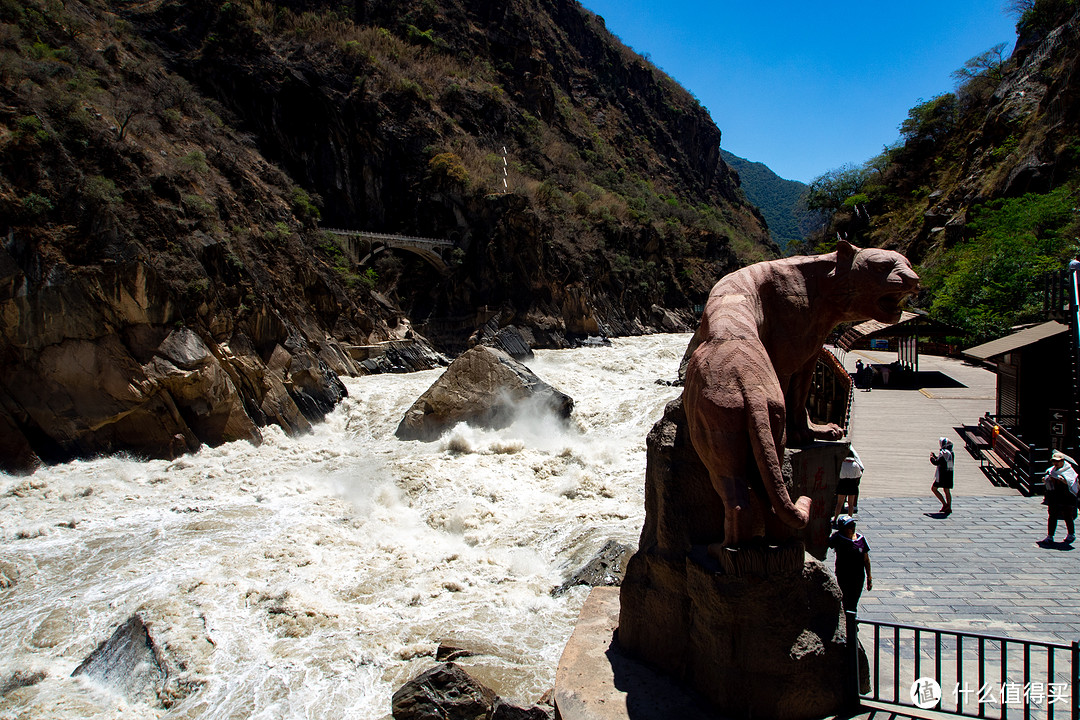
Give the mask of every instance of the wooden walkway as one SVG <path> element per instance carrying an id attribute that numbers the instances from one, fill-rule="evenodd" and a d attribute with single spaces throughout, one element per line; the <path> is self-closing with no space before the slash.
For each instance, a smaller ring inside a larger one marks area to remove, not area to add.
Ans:
<path id="1" fill-rule="evenodd" d="M 896 389 L 877 387 L 868 392 L 855 389 L 849 437 L 866 467 L 859 491 L 863 497 L 928 497 L 928 505 L 938 506 L 930 491 L 935 469 L 929 462 L 929 453 L 938 451 L 938 437 L 948 437 L 954 443 L 955 471 L 954 506 L 966 496 L 1018 496 L 1016 489 L 994 486 L 979 469 L 979 463 L 964 450 L 964 441 L 952 428 L 975 423 L 986 412 L 995 412 L 996 376 L 991 370 L 953 359 L 934 356 L 919 356 L 921 386 L 913 389 Z M 878 364 L 887 364 L 896 360 L 895 352 L 856 350 L 846 354 L 844 365 L 849 372 L 854 371 L 856 360 Z"/>

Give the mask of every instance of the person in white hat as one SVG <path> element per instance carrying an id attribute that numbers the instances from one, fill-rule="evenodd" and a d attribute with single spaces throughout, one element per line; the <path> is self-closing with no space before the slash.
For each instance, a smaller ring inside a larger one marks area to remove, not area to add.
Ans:
<path id="1" fill-rule="evenodd" d="M 947 515 L 951 514 L 951 491 L 953 487 L 954 471 L 954 463 L 953 444 L 945 437 L 939 437 L 939 453 L 930 453 L 930 462 L 937 467 L 931 490 L 942 506 L 939 512 Z"/>
<path id="2" fill-rule="evenodd" d="M 1043 504 L 1047 505 L 1048 519 L 1048 534 L 1040 543 L 1053 543 L 1059 519 L 1065 521 L 1067 532 L 1064 542 L 1071 545 L 1075 538 L 1074 522 L 1077 515 L 1077 496 L 1080 491 L 1080 481 L 1073 467 L 1076 461 L 1059 451 L 1053 451 L 1050 465 L 1043 478 L 1045 489 Z"/>

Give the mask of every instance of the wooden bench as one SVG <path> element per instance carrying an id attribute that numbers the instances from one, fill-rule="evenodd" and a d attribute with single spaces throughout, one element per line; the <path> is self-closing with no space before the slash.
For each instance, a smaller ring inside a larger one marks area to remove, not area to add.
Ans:
<path id="1" fill-rule="evenodd" d="M 988 445 L 979 449 L 980 465 L 992 479 L 1015 488 L 1027 496 L 1041 493 L 1041 484 L 1034 472 L 1033 449 L 1007 430 L 999 427 L 996 439 L 993 434 L 994 421 L 984 416 L 979 422 L 980 434 L 986 433 L 989 440 Z"/>
<path id="2" fill-rule="evenodd" d="M 964 441 L 966 447 L 972 456 L 978 458 L 981 451 L 986 448 L 990 448 L 990 436 L 980 424 L 975 426 L 963 426 L 955 429 Z"/>
<path id="3" fill-rule="evenodd" d="M 991 467 L 1000 472 L 1014 472 L 1017 462 L 1017 456 L 1024 451 L 1016 447 L 999 436 L 992 449 L 988 446 L 982 450 L 982 460 Z"/>

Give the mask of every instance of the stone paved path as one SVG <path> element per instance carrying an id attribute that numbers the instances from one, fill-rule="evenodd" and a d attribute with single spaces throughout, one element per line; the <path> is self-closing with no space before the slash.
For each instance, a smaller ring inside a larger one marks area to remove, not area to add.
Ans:
<path id="1" fill-rule="evenodd" d="M 1069 643 L 1080 638 L 1080 546 L 1039 547 L 1035 542 L 1045 536 L 1045 509 L 1038 498 L 1024 498 L 1017 494 L 1011 497 L 977 497 L 960 504 L 948 518 L 937 516 L 938 503 L 932 498 L 865 498 L 860 506 L 859 527 L 870 544 L 874 589 L 863 594 L 858 612 L 863 619 Z M 1058 540 L 1064 539 L 1064 528 L 1059 526 Z"/>

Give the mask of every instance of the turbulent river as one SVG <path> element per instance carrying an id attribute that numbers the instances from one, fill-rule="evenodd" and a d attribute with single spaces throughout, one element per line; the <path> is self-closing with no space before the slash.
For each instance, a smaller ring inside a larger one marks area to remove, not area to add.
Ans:
<path id="1" fill-rule="evenodd" d="M 399 441 L 393 433 L 407 408 L 442 371 L 345 379 L 350 395 L 313 433 L 296 439 L 268 427 L 262 446 L 234 443 L 169 462 L 108 458 L 44 468 L 28 478 L 0 478 L 0 718 L 237 718 L 386 718 L 394 689 L 434 664 L 435 649 L 442 641 L 478 652 L 460 663 L 503 697 L 527 706 L 553 686 L 556 665 L 588 590 L 581 586 L 555 598 L 551 592 L 611 539 L 635 545 L 644 519 L 645 436 L 679 390 L 654 381 L 674 378 L 689 335 L 658 335 L 614 340 L 611 347 L 539 352 L 527 363 L 536 374 L 576 400 L 570 426 L 526 413 L 510 428 L 491 432 L 460 425 L 435 442 Z M 196 689 L 166 708 L 153 699 L 134 695 L 88 676 L 70 677 L 82 661 L 135 612 L 145 619 L 153 639 Z"/>

